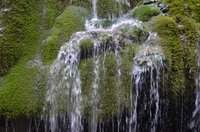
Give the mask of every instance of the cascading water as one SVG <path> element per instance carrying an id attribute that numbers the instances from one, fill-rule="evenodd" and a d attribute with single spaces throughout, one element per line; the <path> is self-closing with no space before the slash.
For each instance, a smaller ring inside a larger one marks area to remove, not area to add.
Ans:
<path id="1" fill-rule="evenodd" d="M 71 36 L 70 40 L 61 47 L 57 58 L 51 66 L 50 68 L 49 87 L 46 96 L 47 104 L 45 110 L 49 111 L 49 115 L 47 118 L 49 121 L 49 128 L 51 132 L 63 131 L 80 132 L 84 130 L 82 122 L 84 113 L 83 98 L 81 83 L 80 72 L 79 66 L 81 57 L 81 40 L 89 39 L 92 41 L 93 47 L 92 53 L 94 66 L 93 72 L 94 78 L 93 78 L 90 102 L 91 109 L 90 118 L 90 132 L 103 131 L 105 130 L 98 128 L 99 116 L 101 111 L 99 107 L 100 99 L 99 89 L 100 85 L 100 67 L 102 67 L 104 74 L 106 74 L 105 63 L 107 52 L 113 52 L 115 56 L 116 73 L 115 77 L 116 81 L 115 83 L 116 87 L 115 90 L 117 106 L 117 128 L 118 132 L 122 130 L 125 131 L 125 128 L 120 128 L 122 118 L 122 114 L 120 114 L 123 110 L 124 105 L 121 105 L 125 102 L 124 97 L 124 91 L 121 89 L 122 85 L 122 62 L 121 51 L 125 46 L 129 45 L 133 46 L 138 38 L 134 38 L 128 29 L 139 30 L 143 31 L 144 30 L 141 22 L 137 20 L 124 18 L 118 19 L 112 26 L 105 28 L 102 27 L 102 23 L 98 20 L 97 11 L 97 0 L 93 0 L 93 19 L 90 21 L 86 21 L 85 27 L 87 31 L 78 32 Z M 136 132 L 137 128 L 138 101 L 140 97 L 140 92 L 144 90 L 142 86 L 145 77 L 144 74 L 149 73 L 150 83 L 150 94 L 145 96 L 149 96 L 150 110 L 151 132 L 155 131 L 159 113 L 159 87 L 158 85 L 160 77 L 160 71 L 163 67 L 164 56 L 160 47 L 148 45 L 148 43 L 156 38 L 155 33 L 150 33 L 150 35 L 140 50 L 135 57 L 133 61 L 132 79 L 134 87 L 129 88 L 131 91 L 136 90 L 130 94 L 131 110 L 129 123 L 129 131 L 132 132 L 132 131 Z M 104 54 L 103 67 L 100 63 L 101 54 Z M 121 1 L 127 4 L 127 0 Z M 149 32 L 144 39 L 149 35 Z M 112 122 L 113 126 L 114 129 L 114 122 Z"/>
<path id="2" fill-rule="evenodd" d="M 200 123 L 200 118 L 199 120 L 200 114 L 199 116 L 200 112 L 200 70 L 199 72 L 200 64 L 200 38 L 198 38 L 197 45 L 197 65 L 198 67 L 196 81 L 195 79 L 196 83 L 196 87 L 195 94 L 196 94 L 195 105 L 196 108 L 195 109 L 193 112 L 192 116 L 192 120 L 190 124 L 189 123 L 190 130 L 191 128 L 194 132 L 198 132 L 200 129 L 199 125 Z"/>
<path id="3" fill-rule="evenodd" d="M 92 0 L 93 10 L 93 19 L 98 19 L 97 14 L 97 0 Z"/>
<path id="4" fill-rule="evenodd" d="M 144 110 L 149 109 L 150 114 L 149 118 L 150 118 L 149 122 L 151 127 L 151 132 L 155 132 L 156 130 L 156 126 L 158 121 L 159 109 L 159 88 L 160 74 L 161 70 L 164 66 L 163 62 L 165 59 L 164 55 L 160 47 L 156 46 L 144 45 L 139 51 L 134 58 L 133 63 L 133 72 L 132 70 L 133 78 L 133 84 L 135 91 L 131 92 L 135 94 L 133 94 L 130 99 L 131 101 L 131 109 L 132 107 L 131 115 L 129 132 L 136 132 L 138 128 L 138 112 L 139 114 L 138 107 L 138 102 L 140 95 L 141 97 L 141 92 L 147 91 L 147 89 L 144 89 L 144 83 L 147 83 L 145 79 L 148 75 L 150 80 L 149 84 L 150 86 L 149 92 L 149 95 L 145 93 L 144 97 L 141 98 L 146 98 L 146 100 L 145 101 L 140 103 L 140 105 L 145 105 L 143 106 Z M 156 37 L 156 34 L 152 33 L 151 33 L 146 43 L 152 39 L 156 40 L 152 37 Z"/>
<path id="5" fill-rule="evenodd" d="M 58 131 L 58 123 L 59 125 L 58 119 L 59 117 L 64 126 L 65 124 L 66 126 L 66 117 L 65 112 L 69 112 L 71 126 L 70 130 L 73 132 L 81 131 L 82 128 L 81 121 L 82 108 L 81 107 L 82 100 L 80 75 L 78 65 L 79 67 L 79 56 L 80 54 L 79 43 L 82 39 L 87 37 L 88 35 L 83 32 L 79 32 L 72 36 L 72 37 L 70 41 L 63 46 L 61 48 L 57 58 L 53 64 L 50 69 L 50 79 L 49 85 L 50 83 L 50 88 L 47 93 L 47 102 L 49 102 L 50 112 L 50 121 L 51 131 L 54 132 Z M 57 114 L 59 113 L 63 113 L 64 111 L 64 114 Z M 62 106 L 65 105 L 67 106 Z"/>
<path id="6" fill-rule="evenodd" d="M 99 100 L 98 88 L 99 86 L 99 49 L 100 43 L 97 41 L 95 41 L 94 44 L 94 74 L 93 89 L 91 104 L 92 108 L 92 112 L 91 127 L 91 131 L 94 131 L 95 132 L 97 129 L 98 111 L 98 105 L 97 107 Z"/>

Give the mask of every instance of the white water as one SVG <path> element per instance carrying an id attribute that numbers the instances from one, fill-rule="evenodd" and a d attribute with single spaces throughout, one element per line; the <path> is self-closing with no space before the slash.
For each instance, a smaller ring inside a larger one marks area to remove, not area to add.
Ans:
<path id="1" fill-rule="evenodd" d="M 81 87 L 80 73 L 79 69 L 80 57 L 80 41 L 87 38 L 92 40 L 94 47 L 94 56 L 93 54 L 94 70 L 93 68 L 94 78 L 92 84 L 92 96 L 90 101 L 91 107 L 92 105 L 91 111 L 90 132 L 97 132 L 97 127 L 99 111 L 98 105 L 100 100 L 99 93 L 99 72 L 100 64 L 99 60 L 101 47 L 104 36 L 111 37 L 114 44 L 114 50 L 116 62 L 117 69 L 116 77 L 117 79 L 116 84 L 117 104 L 118 112 L 122 112 L 121 105 L 123 101 L 124 97 L 123 92 L 121 89 L 122 80 L 121 79 L 121 56 L 120 52 L 121 48 L 120 42 L 124 39 L 131 39 L 120 36 L 122 29 L 127 28 L 129 29 L 134 28 L 142 29 L 142 22 L 132 19 L 123 18 L 116 20 L 118 21 L 111 26 L 104 29 L 101 25 L 100 20 L 98 20 L 97 11 L 96 0 L 93 0 L 93 19 L 89 21 L 86 21 L 85 27 L 86 31 L 74 33 L 71 37 L 71 39 L 62 46 L 56 59 L 50 68 L 49 87 L 46 95 L 47 107 L 45 108 L 49 110 L 49 117 L 50 128 L 51 132 L 56 132 L 60 130 L 60 127 L 64 127 L 66 130 L 67 124 L 67 118 L 69 118 L 70 128 L 69 128 L 71 132 L 81 132 L 83 129 L 82 123 L 83 107 L 83 99 Z M 162 66 L 162 61 L 164 58 L 162 53 L 160 47 L 146 45 L 141 50 L 134 59 L 133 69 L 132 73 L 135 80 L 136 92 L 131 98 L 132 109 L 130 123 L 130 132 L 136 131 L 137 123 L 137 110 L 139 91 L 141 89 L 141 84 L 143 83 L 141 79 L 143 73 L 147 72 L 151 72 L 151 85 L 150 100 L 152 104 L 155 103 L 156 107 L 155 113 L 152 117 L 152 132 L 155 131 L 155 126 L 157 122 L 158 117 L 159 105 L 159 94 L 158 89 L 159 73 Z M 120 125 L 121 115 L 119 114 L 117 118 L 118 126 L 118 132 L 120 131 Z M 155 37 L 155 34 L 151 34 L 147 43 Z M 137 62 L 142 62 L 143 61 L 147 64 L 142 66 Z M 156 78 L 153 77 L 153 72 L 156 68 Z M 106 57 L 106 53 L 103 53 L 104 57 L 103 68 Z M 142 60 L 138 59 L 145 59 L 145 55 L 147 60 Z M 112 50 L 112 47 L 109 47 L 109 50 Z M 122 1 L 126 3 L 128 1 Z"/>
<path id="2" fill-rule="evenodd" d="M 137 109 L 138 105 L 139 93 L 142 91 L 146 91 L 146 89 L 143 89 L 142 83 L 143 84 L 148 82 L 145 82 L 145 78 L 146 73 L 150 73 L 150 95 L 145 96 L 149 96 L 150 108 L 155 104 L 156 108 L 154 112 L 152 112 L 152 110 L 149 111 L 150 113 L 151 128 L 151 132 L 155 132 L 156 130 L 156 125 L 158 121 L 159 103 L 159 85 L 158 85 L 160 78 L 160 71 L 163 67 L 164 66 L 163 61 L 165 58 L 163 53 L 161 47 L 157 46 L 147 45 L 149 43 L 148 41 L 153 41 L 151 40 L 156 38 L 156 34 L 152 33 L 151 34 L 146 43 L 140 49 L 134 58 L 133 63 L 133 71 L 132 71 L 134 83 L 135 92 L 132 91 L 133 94 L 130 99 L 131 103 L 131 109 L 132 107 L 130 121 L 129 132 L 136 132 L 138 127 L 137 119 L 138 117 L 138 113 Z M 148 102 L 144 102 L 144 105 L 147 105 Z M 154 113 L 153 116 L 151 113 Z"/>
<path id="3" fill-rule="evenodd" d="M 97 4 L 98 0 L 92 0 L 92 4 L 93 16 L 93 20 L 98 20 L 98 8 Z M 121 5 L 126 5 L 130 7 L 130 3 L 129 0 L 112 0 L 118 2 L 120 6 Z M 110 20 L 112 20 L 117 17 L 114 16 L 114 14 L 110 14 L 109 17 Z M 122 9 L 119 9 L 121 14 L 123 15 Z"/>
<path id="4" fill-rule="evenodd" d="M 99 65 L 100 67 L 99 61 L 100 61 L 99 59 L 100 55 L 99 57 L 99 52 L 100 42 L 96 41 L 94 43 L 94 58 L 93 56 L 94 64 L 94 75 L 92 96 L 91 102 L 92 110 L 91 126 L 91 132 L 96 132 L 97 130 L 98 115 L 98 111 L 99 95 L 98 91 L 99 85 Z"/>
<path id="5" fill-rule="evenodd" d="M 50 118 L 51 130 L 52 132 L 56 132 L 57 131 L 58 123 L 58 117 L 63 118 L 63 122 L 65 125 L 65 121 L 66 115 L 64 114 L 59 115 L 59 113 L 66 112 L 68 111 L 70 113 L 71 129 L 72 132 L 77 132 L 82 130 L 81 120 L 82 110 L 82 94 L 81 87 L 80 72 L 78 67 L 79 65 L 79 53 L 80 55 L 79 43 L 81 40 L 88 37 L 88 35 L 83 32 L 79 32 L 73 35 L 70 41 L 63 45 L 61 48 L 57 58 L 52 65 L 50 69 L 50 77 L 49 81 L 50 87 L 48 91 L 47 90 L 47 95 L 46 99 L 49 103 L 50 109 Z"/>
<path id="6" fill-rule="evenodd" d="M 92 0 L 93 10 L 93 19 L 98 19 L 97 14 L 97 0 Z"/>
<path id="7" fill-rule="evenodd" d="M 196 81 L 195 79 L 196 83 L 196 88 L 195 92 L 196 96 L 195 103 L 195 110 L 193 112 L 192 116 L 192 120 L 190 124 L 189 125 L 190 129 L 194 129 L 195 132 L 198 132 L 200 130 L 199 126 L 200 122 L 199 116 L 200 112 L 200 70 L 199 72 L 200 64 L 200 37 L 197 42 L 197 65 L 198 67 Z"/>

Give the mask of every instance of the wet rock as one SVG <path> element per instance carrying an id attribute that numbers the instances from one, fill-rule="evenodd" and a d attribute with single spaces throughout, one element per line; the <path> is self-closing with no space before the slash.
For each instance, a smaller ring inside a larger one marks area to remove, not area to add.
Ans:
<path id="1" fill-rule="evenodd" d="M 143 3 L 144 4 L 149 4 L 154 3 L 160 1 L 158 0 L 144 0 Z"/>
<path id="2" fill-rule="evenodd" d="M 163 3 L 159 3 L 158 6 L 163 13 L 165 13 L 169 10 L 167 5 Z"/>

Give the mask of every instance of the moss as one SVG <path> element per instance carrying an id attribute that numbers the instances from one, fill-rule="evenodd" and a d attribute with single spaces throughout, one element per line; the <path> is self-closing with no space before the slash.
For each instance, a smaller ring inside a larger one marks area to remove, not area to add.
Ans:
<path id="1" fill-rule="evenodd" d="M 136 43 L 140 43 L 141 44 L 145 42 L 149 35 L 148 29 L 147 26 L 144 25 L 143 24 L 142 29 L 138 28 L 134 28 L 133 27 L 132 32 L 134 39 L 135 37 Z"/>
<path id="2" fill-rule="evenodd" d="M 126 27 L 121 29 L 121 31 L 122 31 L 124 35 L 129 36 L 130 36 L 131 39 L 133 39 L 134 43 L 139 43 L 141 44 L 145 42 L 149 35 L 148 28 L 146 25 L 143 25 L 140 27 L 135 26 L 131 28 Z"/>
<path id="3" fill-rule="evenodd" d="M 88 120 L 90 118 L 91 104 L 90 105 L 91 101 L 92 91 L 93 90 L 92 86 L 93 86 L 94 73 L 93 69 L 94 69 L 93 59 L 92 58 L 85 60 L 81 60 L 80 67 L 81 83 L 82 81 L 81 85 L 83 97 L 84 114 Z"/>
<path id="4" fill-rule="evenodd" d="M 169 70 L 168 72 L 170 80 L 174 80 L 171 83 L 172 87 L 172 90 L 174 93 L 176 95 L 183 91 L 185 87 L 184 84 L 185 80 L 184 79 L 184 65 L 183 58 L 184 54 L 183 49 L 180 38 L 178 26 L 174 20 L 172 18 L 163 16 L 157 16 L 153 21 L 153 25 L 152 23 L 153 29 L 156 33 L 157 32 L 161 39 L 162 46 L 168 62 Z"/>
<path id="5" fill-rule="evenodd" d="M 123 49 L 122 54 L 122 84 L 121 86 L 123 90 L 124 96 L 124 102 L 122 102 L 123 105 L 122 106 L 126 108 L 130 108 L 130 90 L 132 87 L 132 79 L 131 81 L 132 75 L 132 62 L 133 58 L 135 55 L 139 47 L 140 46 L 136 44 L 133 46 L 131 45 Z"/>
<path id="6" fill-rule="evenodd" d="M 164 0 L 164 2 L 168 4 L 169 8 L 169 13 L 172 14 L 176 15 L 180 14 L 184 15 L 182 14 L 185 14 L 184 5 L 183 1 L 177 0 L 172 1 L 170 0 Z"/>
<path id="7" fill-rule="evenodd" d="M 142 21 L 147 21 L 152 17 L 158 15 L 160 13 L 160 9 L 159 8 L 152 5 L 144 5 L 140 6 L 134 11 L 132 16 L 135 18 L 137 18 Z"/>
<path id="8" fill-rule="evenodd" d="M 185 36 L 182 39 L 184 46 L 184 59 L 185 71 L 186 85 L 187 88 L 194 89 L 195 87 L 195 79 L 197 75 L 197 56 L 196 52 L 197 44 L 196 45 L 198 38 L 198 30 L 199 28 L 195 21 L 194 21 L 191 19 L 185 17 L 181 17 L 179 20 L 183 25 L 180 29 L 182 36 Z"/>
<path id="9" fill-rule="evenodd" d="M 137 6 L 138 5 L 142 4 L 143 2 L 143 0 L 133 0 L 135 1 L 131 0 L 130 3 L 131 8 L 133 8 Z"/>
<path id="10" fill-rule="evenodd" d="M 85 18 L 88 17 L 88 13 L 86 9 L 80 7 L 70 6 L 68 7 L 67 7 L 61 15 L 57 17 L 54 26 L 51 31 L 51 35 L 49 39 L 47 41 L 43 48 L 43 53 L 42 57 L 44 62 L 47 64 L 51 63 L 56 57 L 57 54 L 61 45 L 66 41 L 68 41 L 71 35 L 76 32 L 84 29 L 84 26 Z"/>
<path id="11" fill-rule="evenodd" d="M 44 28 L 46 29 L 50 29 L 53 25 L 55 22 L 55 18 L 60 15 L 65 8 L 67 3 L 65 0 L 64 1 L 56 0 L 46 0 L 45 5 L 46 9 L 45 7 L 46 13 L 44 19 Z"/>
<path id="12" fill-rule="evenodd" d="M 36 68 L 32 68 L 27 66 L 27 62 L 30 58 L 31 57 L 26 57 L 21 60 L 20 60 L 18 64 L 10 70 L 10 74 L 8 74 L 5 78 L 3 83 L 0 87 L 0 114 L 12 117 L 18 116 L 24 114 L 32 114 L 37 112 L 42 109 L 44 98 L 44 83 L 42 82 L 37 82 L 36 77 L 38 74 L 39 76 L 38 71 Z"/>
<path id="13" fill-rule="evenodd" d="M 100 112 L 99 119 L 100 121 L 105 120 L 113 116 L 118 112 L 122 112 L 124 108 L 128 108 L 130 105 L 130 94 L 131 82 L 131 78 L 132 60 L 139 45 L 135 45 L 133 46 L 130 45 L 126 47 L 121 51 L 122 64 L 121 67 L 121 74 L 122 72 L 121 79 L 122 83 L 118 87 L 117 81 L 117 64 L 114 52 L 110 52 L 105 55 L 100 55 L 99 68 L 99 87 L 98 92 L 100 96 L 100 101 L 98 107 Z M 92 106 L 91 102 L 92 90 L 94 79 L 94 62 L 93 58 L 90 58 L 86 60 L 81 60 L 80 66 L 82 87 L 84 111 L 86 117 L 88 120 L 91 116 L 91 110 Z M 120 89 L 120 97 L 118 95 L 118 88 Z M 119 103 L 118 104 L 118 98 L 122 98 L 121 99 Z"/>
<path id="14" fill-rule="evenodd" d="M 0 42 L 0 76 L 4 76 L 3 81 L 0 86 L 0 113 L 3 115 L 12 116 L 12 117 L 24 114 L 31 114 L 37 112 L 41 108 L 43 100 L 44 94 L 45 93 L 41 91 L 44 84 L 35 78 L 39 76 L 39 71 L 35 68 L 28 68 L 27 63 L 29 60 L 33 59 L 34 56 L 38 47 L 41 43 L 40 37 L 41 15 L 42 10 L 41 1 L 29 1 L 27 2 L 22 0 L 18 1 L 14 0 L 15 1 L 6 1 L 4 6 L 8 7 L 12 6 L 13 8 L 7 12 L 3 14 L 3 24 L 5 27 L 4 34 Z"/>
<path id="15" fill-rule="evenodd" d="M 87 50 L 88 49 L 92 49 L 93 47 L 93 43 L 91 39 L 84 39 L 80 41 L 80 48 L 83 49 Z"/>
<path id="16" fill-rule="evenodd" d="M 116 1 L 112 0 L 98 0 L 97 4 L 98 16 L 101 18 L 108 18 L 110 16 L 115 15 L 119 15 L 119 9 L 121 8 L 120 6 Z"/>
<path id="17" fill-rule="evenodd" d="M 8 7 L 12 7 L 12 9 L 4 13 L 3 14 L 2 24 L 4 25 L 4 29 L 3 34 L 5 34 L 1 37 L 0 46 L 0 76 L 4 76 L 9 70 L 12 67 L 16 64 L 21 57 L 26 56 L 35 49 L 34 47 L 38 45 L 40 37 L 39 33 L 40 19 L 40 13 L 41 9 L 40 2 L 42 1 L 32 1 L 26 2 L 22 0 L 20 1 L 12 0 L 14 1 L 5 1 L 5 6 Z"/>
<path id="18" fill-rule="evenodd" d="M 74 0 L 71 1 L 73 2 L 69 3 L 68 4 L 68 5 L 72 5 L 79 6 L 83 7 L 89 10 L 91 10 L 92 6 L 92 2 L 90 1 Z M 66 0 L 66 1 L 70 2 L 67 0 Z"/>
<path id="19" fill-rule="evenodd" d="M 170 15 L 174 16 L 182 14 L 180 15 L 184 16 L 184 15 L 197 21 L 198 23 L 200 20 L 200 12 L 199 7 L 200 9 L 200 4 L 199 0 L 186 0 L 182 1 L 178 0 L 170 1 L 172 0 L 164 0 L 164 2 L 166 2 L 169 6 L 170 11 L 169 9 L 169 11 Z"/>
<path id="20" fill-rule="evenodd" d="M 100 114 L 100 118 L 103 120 L 108 118 L 114 116 L 115 113 L 117 113 L 117 90 L 116 81 L 117 83 L 116 75 L 117 71 L 115 59 L 115 55 L 112 53 L 108 53 L 106 56 L 104 66 L 102 66 L 101 65 L 102 69 L 101 67 L 99 74 L 100 72 L 100 84 L 99 88 L 100 100 L 100 110 L 101 108 Z M 104 67 L 106 68 L 104 69 L 103 67 Z M 101 62 L 103 62 L 102 60 Z"/>

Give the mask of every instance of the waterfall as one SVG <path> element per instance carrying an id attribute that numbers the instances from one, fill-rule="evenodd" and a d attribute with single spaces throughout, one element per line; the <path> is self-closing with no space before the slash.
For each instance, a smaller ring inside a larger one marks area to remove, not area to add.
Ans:
<path id="1" fill-rule="evenodd" d="M 200 38 L 198 38 L 197 43 L 197 65 L 198 67 L 196 81 L 195 79 L 196 83 L 196 88 L 195 93 L 196 97 L 195 102 L 195 110 L 193 112 L 192 116 L 192 120 L 190 124 L 189 125 L 190 129 L 194 129 L 195 132 L 198 132 L 200 129 L 199 127 L 200 123 L 199 115 L 200 113 L 199 114 L 200 110 L 200 70 L 199 72 L 200 64 Z"/>
<path id="2" fill-rule="evenodd" d="M 133 94 L 130 99 L 131 101 L 131 109 L 132 107 L 131 114 L 129 132 L 136 132 L 138 128 L 138 112 L 139 114 L 138 107 L 138 101 L 141 97 L 147 99 L 140 103 L 140 105 L 144 105 L 143 108 L 145 109 L 149 109 L 150 114 L 149 112 L 150 117 L 149 121 L 151 128 L 151 132 L 155 132 L 156 130 L 156 126 L 158 121 L 159 111 L 159 90 L 160 74 L 161 70 L 164 66 L 163 60 L 164 62 L 165 58 L 165 57 L 162 51 L 161 47 L 157 46 L 146 45 L 151 39 L 155 39 L 156 35 L 157 34 L 151 33 L 148 40 L 147 40 L 146 44 L 143 45 L 136 55 L 133 60 L 133 72 L 132 70 L 133 78 L 133 88 L 136 90 L 132 91 L 132 95 Z M 144 83 L 147 83 L 145 78 L 149 78 L 149 83 L 150 87 L 149 91 L 149 95 L 144 92 L 148 90 L 144 88 Z"/>
<path id="3" fill-rule="evenodd" d="M 97 106 L 99 102 L 99 95 L 98 91 L 99 85 L 99 60 L 100 62 L 99 57 L 99 51 L 100 43 L 97 41 L 95 41 L 94 44 L 94 73 L 93 88 L 91 103 L 92 109 L 92 116 L 91 123 L 92 127 L 91 125 L 91 130 L 92 132 L 96 132 L 97 130 L 98 114 L 98 106 Z"/>
<path id="4" fill-rule="evenodd" d="M 97 0 L 92 0 L 93 10 L 93 19 L 97 19 L 98 18 L 97 15 Z"/>
<path id="5" fill-rule="evenodd" d="M 92 85 L 92 93 L 91 104 L 92 108 L 91 115 L 91 131 L 97 131 L 97 125 L 99 112 L 98 108 L 99 100 L 99 95 L 98 91 L 99 85 L 99 58 L 100 54 L 105 53 L 102 51 L 108 51 L 113 50 L 115 54 L 117 69 L 117 76 L 116 74 L 117 81 L 116 83 L 118 87 L 116 89 L 118 97 L 118 110 L 120 110 L 120 103 L 122 103 L 122 93 L 120 89 L 121 81 L 121 63 L 120 50 L 122 47 L 125 40 L 131 38 L 123 38 L 119 36 L 120 30 L 124 28 L 142 28 L 139 21 L 132 19 L 123 19 L 114 24 L 108 29 L 96 28 L 88 28 L 88 30 L 82 32 L 78 32 L 73 35 L 70 40 L 63 45 L 60 50 L 57 58 L 51 66 L 50 69 L 49 86 L 46 97 L 47 103 L 47 109 L 49 109 L 50 115 L 49 114 L 50 130 L 53 132 L 57 131 L 62 127 L 66 129 L 67 124 L 70 123 L 70 131 L 75 132 L 82 131 L 83 127 L 81 122 L 83 113 L 82 104 L 83 97 L 82 96 L 81 84 L 79 67 L 80 59 L 80 44 L 81 40 L 86 39 L 91 39 L 94 46 L 94 53 L 93 57 L 94 63 L 94 77 Z M 111 44 L 109 47 L 101 49 L 106 45 L 102 42 L 103 37 L 99 37 L 102 36 L 106 35 L 114 45 Z M 97 38 L 96 34 L 101 35 Z M 67 121 L 66 117 L 70 117 Z"/>
<path id="6" fill-rule="evenodd" d="M 107 53 L 112 52 L 114 55 L 114 63 L 113 67 L 116 72 L 113 78 L 116 80 L 113 84 L 117 87 L 114 87 L 115 92 L 115 96 L 117 120 L 117 131 L 125 130 L 125 128 L 120 128 L 122 119 L 122 113 L 125 106 L 124 92 L 122 89 L 122 52 L 124 47 L 129 46 L 133 47 L 137 39 L 142 43 L 144 42 L 138 38 L 134 38 L 132 34 L 133 31 L 145 32 L 142 22 L 134 19 L 121 18 L 116 20 L 112 25 L 105 28 L 101 25 L 105 20 L 98 20 L 97 13 L 97 0 L 93 0 L 93 19 L 85 22 L 85 31 L 78 32 L 72 35 L 69 41 L 64 44 L 61 48 L 56 59 L 50 67 L 49 76 L 48 88 L 46 96 L 46 107 L 43 109 L 48 112 L 49 110 L 49 114 L 46 118 L 50 125 L 46 127 L 52 132 L 62 131 L 65 130 L 73 132 L 80 132 L 84 130 L 83 121 L 84 117 L 84 98 L 89 98 L 90 117 L 89 118 L 89 130 L 92 132 L 103 131 L 104 128 L 98 127 L 100 119 L 101 107 L 100 101 L 103 97 L 100 97 L 100 81 L 104 80 L 108 70 L 105 65 L 106 65 Z M 138 120 L 138 102 L 143 97 L 139 94 L 144 91 L 143 86 L 146 77 L 150 79 L 150 86 L 149 93 L 148 102 L 150 102 L 149 111 L 151 132 L 156 131 L 156 126 L 158 121 L 159 111 L 159 88 L 160 72 L 164 65 L 163 63 L 164 57 L 161 47 L 160 46 L 148 44 L 157 39 L 156 33 L 145 33 L 143 35 L 145 41 L 137 53 L 133 60 L 133 64 L 132 75 L 133 87 L 130 87 L 131 95 L 130 93 L 131 110 L 129 122 L 129 131 L 132 132 L 132 131 L 136 132 Z M 80 67 L 80 59 L 83 58 L 82 54 L 87 54 L 81 47 L 81 42 L 86 39 L 91 40 L 92 47 L 86 47 L 92 49 L 91 57 L 93 60 L 93 71 L 93 78 L 91 84 L 91 97 L 85 97 L 82 92 L 82 87 Z M 114 132 L 115 123 L 112 120 L 112 127 Z M 121 1 L 127 4 L 127 0 Z M 148 77 L 144 75 L 149 74 Z M 148 104 L 142 103 L 146 105 Z"/>
<path id="7" fill-rule="evenodd" d="M 92 4 L 93 16 L 93 20 L 98 20 L 98 9 L 97 4 L 98 0 L 92 0 Z M 130 3 L 129 0 L 112 0 L 115 1 L 120 5 L 120 8 L 121 8 L 121 5 L 125 5 L 129 7 L 130 7 Z M 110 15 L 110 20 L 116 17 L 112 17 L 113 14 L 110 14 L 111 16 Z M 122 9 L 120 9 L 119 9 L 121 14 L 122 14 L 122 10 L 121 12 Z"/>
<path id="8" fill-rule="evenodd" d="M 62 123 L 66 126 L 66 122 L 65 119 L 67 115 L 65 115 L 65 111 L 70 113 L 70 117 L 71 125 L 70 130 L 73 132 L 77 132 L 82 130 L 81 120 L 82 110 L 82 106 L 81 108 L 82 103 L 81 84 L 79 68 L 78 69 L 80 56 L 79 42 L 84 38 L 87 38 L 88 35 L 83 32 L 77 32 L 65 45 L 61 47 L 60 51 L 57 58 L 52 65 L 50 69 L 50 77 L 49 81 L 50 87 L 48 91 L 47 90 L 47 95 L 46 99 L 50 108 L 50 121 L 51 131 L 54 132 L 58 131 L 58 124 L 60 124 L 58 120 L 58 118 L 60 118 Z M 58 113 L 63 113 L 61 114 Z"/>

